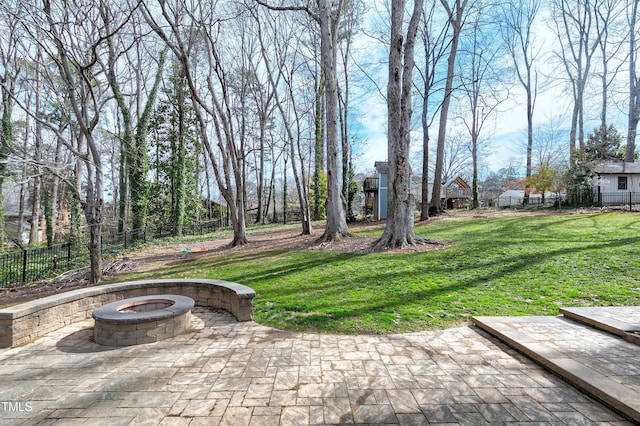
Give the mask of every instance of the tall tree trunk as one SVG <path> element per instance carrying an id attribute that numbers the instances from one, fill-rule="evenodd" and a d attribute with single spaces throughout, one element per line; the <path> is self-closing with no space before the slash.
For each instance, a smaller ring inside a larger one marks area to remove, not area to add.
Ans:
<path id="1" fill-rule="evenodd" d="M 431 80 L 429 74 L 429 61 L 430 57 L 429 46 L 429 39 L 427 23 L 425 22 L 423 38 L 423 42 L 425 57 L 425 67 L 424 86 L 422 96 L 421 117 L 422 139 L 422 150 L 423 148 L 422 165 L 421 192 L 421 204 L 420 221 L 429 220 L 429 208 L 430 204 L 429 197 L 429 146 L 430 138 L 428 118 L 428 109 L 429 96 L 431 89 Z"/>
<path id="2" fill-rule="evenodd" d="M 478 109 L 478 93 L 476 92 L 474 96 L 472 111 L 473 116 L 472 121 L 472 130 L 471 134 L 472 150 L 472 171 L 473 175 L 472 180 L 472 209 L 477 209 L 480 207 L 478 186 L 478 145 L 480 121 L 478 115 L 480 112 Z"/>
<path id="3" fill-rule="evenodd" d="M 602 33 L 593 34 L 593 16 L 596 12 L 597 7 L 588 0 L 558 0 L 556 4 L 560 16 L 556 18 L 556 26 L 563 64 L 572 83 L 574 105 L 571 120 L 570 147 L 573 155 L 572 159 L 572 166 L 583 159 L 575 156 L 576 152 L 582 157 L 584 150 L 584 101 L 585 91 L 590 74 L 591 62 L 594 54 L 600 44 Z M 564 40 L 560 33 L 566 37 Z M 561 21 L 562 25 L 557 21 Z"/>
<path id="4" fill-rule="evenodd" d="M 51 185 L 45 185 L 43 205 L 44 207 L 44 213 L 46 228 L 46 242 L 48 247 L 52 247 L 54 238 L 53 231 L 53 226 L 54 226 L 52 214 L 54 201 L 51 195 Z"/>
<path id="5" fill-rule="evenodd" d="M 429 131 L 429 127 L 427 121 L 427 114 L 428 110 L 427 103 L 428 102 L 427 98 L 423 98 L 421 118 L 422 128 L 423 132 L 422 139 L 423 154 L 422 159 L 421 197 L 421 204 L 420 221 L 429 220 L 429 209 L 430 205 L 429 196 L 429 144 L 430 140 Z"/>
<path id="6" fill-rule="evenodd" d="M 286 155 L 284 159 L 283 180 L 283 224 L 287 224 L 288 216 L 288 187 L 287 182 L 288 184 L 287 175 L 287 158 Z"/>
<path id="7" fill-rule="evenodd" d="M 172 186 L 173 188 L 172 193 L 173 201 L 171 218 L 175 236 L 182 236 L 185 210 L 186 172 L 185 168 L 186 160 L 186 140 L 185 105 L 185 95 L 184 91 L 183 78 L 179 78 L 176 87 L 176 102 L 178 111 L 176 140 L 174 144 L 174 151 L 172 156 L 174 163 L 172 170 Z"/>
<path id="8" fill-rule="evenodd" d="M 304 157 L 300 140 L 300 136 L 296 140 L 296 146 L 292 144 L 291 152 L 292 158 L 292 167 L 296 185 L 296 189 L 300 206 L 301 221 L 302 227 L 302 235 L 308 235 L 312 234 L 311 209 L 308 188 L 308 181 L 306 177 L 308 175 L 305 170 L 304 163 Z M 297 149 L 297 156 L 300 163 L 300 173 L 298 171 L 295 159 Z"/>
<path id="9" fill-rule="evenodd" d="M 339 107 L 342 162 L 342 190 L 343 196 L 346 201 L 346 215 L 348 221 L 353 220 L 352 206 L 350 200 L 350 151 L 348 114 L 349 112 L 349 80 L 347 67 L 349 52 L 349 41 L 348 39 L 346 50 L 343 56 L 344 78 L 345 80 L 343 92 L 339 92 Z"/>
<path id="10" fill-rule="evenodd" d="M 4 251 L 5 243 L 5 212 L 3 188 L 3 184 L 7 174 L 7 159 L 9 155 L 13 141 L 12 104 L 10 89 L 6 86 L 8 82 L 5 74 L 2 80 L 2 84 L 0 88 L 2 95 L 3 110 L 2 119 L 2 131 L 0 135 L 0 251 Z"/>
<path id="11" fill-rule="evenodd" d="M 421 192 L 421 205 L 420 220 L 428 220 L 430 215 L 429 184 L 430 133 L 429 112 L 429 104 L 435 80 L 436 70 L 438 64 L 443 57 L 444 43 L 444 38 L 448 25 L 443 27 L 438 36 L 432 36 L 432 30 L 434 23 L 434 16 L 436 9 L 436 4 L 434 0 L 430 5 L 429 9 L 425 9 L 421 20 L 423 24 L 422 39 L 425 60 L 423 73 L 423 92 L 421 95 L 421 102 L 422 150 L 423 148 L 422 165 Z"/>
<path id="12" fill-rule="evenodd" d="M 326 0 L 318 0 L 321 41 L 321 51 L 322 73 L 325 79 L 326 133 L 327 188 L 327 200 L 326 204 L 327 216 L 325 231 L 321 240 L 326 242 L 350 235 L 346 220 L 346 201 L 342 195 L 341 187 L 339 157 L 338 111 L 337 60 L 337 26 L 339 21 L 341 2 L 335 9 L 332 2 Z"/>
<path id="13" fill-rule="evenodd" d="M 135 153 L 135 167 L 130 171 L 131 175 L 130 183 L 132 198 L 131 202 L 132 216 L 132 229 L 134 238 L 142 238 L 147 222 L 149 187 L 149 183 L 147 177 L 149 170 L 149 163 L 147 139 L 151 116 L 158 94 L 162 80 L 164 67 L 166 56 L 166 52 L 164 49 L 160 54 L 158 66 L 153 85 L 150 91 L 145 105 L 136 125 L 133 149 Z"/>
<path id="14" fill-rule="evenodd" d="M 526 86 L 527 100 L 527 140 L 526 157 L 525 188 L 524 192 L 523 203 L 525 206 L 529 204 L 530 194 L 530 181 L 532 174 L 532 170 L 533 166 L 532 162 L 533 144 L 533 123 L 534 103 L 534 99 L 531 87 L 531 74 L 528 70 L 527 75 L 528 82 Z"/>
<path id="15" fill-rule="evenodd" d="M 272 161 L 271 174 L 269 184 L 269 190 L 265 207 L 265 216 L 268 216 L 269 207 L 271 203 L 273 197 L 273 206 L 274 204 L 272 222 L 276 223 L 276 214 L 275 191 L 275 178 L 276 166 L 277 160 L 275 156 L 275 147 L 273 143 L 270 147 Z"/>
<path id="16" fill-rule="evenodd" d="M 276 181 L 275 182 L 276 175 L 276 171 L 275 164 L 272 169 L 272 173 L 270 185 L 270 196 L 272 193 L 273 204 L 272 223 L 277 223 L 277 204 Z"/>
<path id="17" fill-rule="evenodd" d="M 313 216 L 316 221 L 324 218 L 326 213 L 324 207 L 325 200 L 321 197 L 324 190 L 322 177 L 324 173 L 325 164 L 324 139 L 324 79 L 322 73 L 317 70 L 314 76 L 315 86 L 315 120 L 314 169 L 314 176 L 313 180 L 314 186 L 314 211 Z M 320 73 L 320 76 L 316 75 Z"/>
<path id="18" fill-rule="evenodd" d="M 529 179 L 531 175 L 533 142 L 533 117 L 537 92 L 537 75 L 533 69 L 533 65 L 536 58 L 536 53 L 532 46 L 532 33 L 535 19 L 541 7 L 541 0 L 512 0 L 503 5 L 503 29 L 502 36 L 510 55 L 519 81 L 526 94 L 527 134 L 526 156 L 527 166 L 527 180 L 525 187 L 524 203 L 528 205 L 530 188 Z"/>
<path id="19" fill-rule="evenodd" d="M 81 220 L 83 212 L 79 197 L 77 196 L 72 198 L 70 219 L 71 223 L 70 236 L 70 242 L 74 245 L 80 244 L 82 237 L 82 232 L 81 230 L 82 224 Z M 74 187 L 70 190 L 75 194 L 82 194 L 82 160 L 78 157 L 76 157 L 74 167 Z M 83 139 L 80 134 L 73 132 L 76 139 L 76 147 L 78 153 L 83 152 Z"/>
<path id="20" fill-rule="evenodd" d="M 42 186 L 42 170 L 41 166 L 42 146 L 43 142 L 42 137 L 42 125 L 41 121 L 44 115 L 42 104 L 42 75 L 38 65 L 35 71 L 36 72 L 35 105 L 36 121 L 35 125 L 33 158 L 34 166 L 33 188 L 32 197 L 32 205 L 31 225 L 29 239 L 29 246 L 36 246 L 40 241 L 39 234 L 40 210 Z M 40 51 L 37 52 L 39 63 L 41 63 L 42 56 Z"/>
<path id="21" fill-rule="evenodd" d="M 625 157 L 626 162 L 635 162 L 635 151 L 637 131 L 638 124 L 640 120 L 640 87 L 638 80 L 636 58 L 637 53 L 636 48 L 637 41 L 636 36 L 636 29 L 638 14 L 639 0 L 632 0 L 631 10 L 628 17 L 629 27 L 629 84 L 628 126 L 627 143 Z"/>
<path id="22" fill-rule="evenodd" d="M 2 120 L 2 132 L 0 136 L 0 251 L 4 251 L 5 243 L 5 206 L 3 190 L 3 185 L 6 173 L 6 166 L 5 161 L 9 153 L 9 148 L 12 142 L 12 131 L 11 108 L 5 98 L 4 90 L 2 90 L 3 94 L 3 104 L 4 104 Z"/>
<path id="23" fill-rule="evenodd" d="M 57 174 L 51 177 L 51 210 L 50 212 L 52 225 L 51 238 L 52 239 L 51 243 L 55 242 L 57 236 L 56 232 L 58 227 L 58 206 L 59 192 L 61 180 Z M 61 164 L 62 160 L 63 141 L 61 136 L 67 124 L 60 124 L 57 140 L 54 161 L 57 168 Z"/>
<path id="24" fill-rule="evenodd" d="M 410 21 L 405 38 L 403 27 L 403 21 L 405 9 L 405 0 L 393 2 L 391 13 L 391 38 L 389 58 L 389 77 L 387 91 L 388 121 L 388 161 L 389 165 L 388 200 L 388 215 L 385 229 L 381 238 L 377 244 L 378 248 L 395 248 L 417 243 L 417 239 L 414 233 L 414 217 L 415 201 L 410 189 L 411 168 L 409 163 L 410 149 L 410 138 L 412 107 L 411 101 L 412 73 L 414 66 L 414 48 L 418 25 L 422 11 L 423 0 L 415 0 Z"/>
<path id="25" fill-rule="evenodd" d="M 24 244 L 23 232 L 25 215 L 24 217 L 26 200 L 25 199 L 28 193 L 28 167 L 27 162 L 23 162 L 21 169 L 21 175 L 18 211 L 17 234 L 17 239 L 21 245 Z M 30 115 L 27 114 L 25 118 L 25 126 L 23 146 L 23 152 L 28 152 L 28 146 L 30 131 L 31 130 Z"/>
<path id="26" fill-rule="evenodd" d="M 2 73 L 0 76 L 0 96 L 2 104 L 2 116 L 0 119 L 0 252 L 5 250 L 5 212 L 3 188 L 4 181 L 7 176 L 7 160 L 10 153 L 13 141 L 13 128 L 12 115 L 14 102 L 13 97 L 15 89 L 15 85 L 20 71 L 20 64 L 23 60 L 17 48 L 21 41 L 18 30 L 20 26 L 19 20 L 9 14 L 3 14 L 3 31 L 7 42 L 0 46 L 0 68 L 2 68 Z M 18 232 L 21 233 L 20 227 Z"/>
<path id="27" fill-rule="evenodd" d="M 448 112 L 453 91 L 453 81 L 455 73 L 455 65 L 460 35 L 462 28 L 464 13 L 468 0 L 455 0 L 453 10 L 449 5 L 447 0 L 440 0 L 440 2 L 446 10 L 449 22 L 453 31 L 450 46 L 447 64 L 447 71 L 444 92 L 444 97 L 441 106 L 439 124 L 433 188 L 431 202 L 431 207 L 437 214 L 441 213 L 443 208 L 441 200 L 442 181 L 442 177 L 444 162 L 444 151 L 446 136 Z"/>
<path id="28" fill-rule="evenodd" d="M 257 173 L 257 194 L 258 202 L 255 223 L 264 223 L 263 207 L 264 193 L 264 177 L 265 157 L 266 153 L 265 149 L 266 127 L 266 122 L 267 118 L 265 114 L 260 113 L 259 118 L 259 163 Z"/>
<path id="29" fill-rule="evenodd" d="M 122 137 L 120 140 L 120 147 L 119 151 L 120 155 L 119 164 L 118 195 L 118 233 L 124 233 L 126 230 L 126 225 L 128 221 L 129 201 L 129 181 L 128 177 L 129 177 L 128 167 L 126 159 L 127 155 L 127 150 L 131 149 L 129 145 L 125 142 L 126 137 Z"/>

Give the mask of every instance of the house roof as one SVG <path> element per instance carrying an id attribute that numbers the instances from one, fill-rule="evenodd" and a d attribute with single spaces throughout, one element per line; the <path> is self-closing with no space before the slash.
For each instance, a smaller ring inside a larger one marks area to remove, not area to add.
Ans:
<path id="1" fill-rule="evenodd" d="M 500 194 L 498 198 L 505 197 L 516 197 L 523 198 L 524 196 L 524 190 L 507 190 Z"/>
<path id="2" fill-rule="evenodd" d="M 455 183 L 461 188 L 466 189 L 470 189 L 470 187 L 466 181 L 460 176 L 459 175 L 454 178 L 451 179 L 445 183 L 441 188 L 445 189 L 449 187 L 453 184 Z"/>
<path id="3" fill-rule="evenodd" d="M 382 174 L 387 173 L 388 173 L 389 169 L 389 165 L 387 161 L 376 161 L 374 164 L 374 166 L 377 172 Z"/>
<path id="4" fill-rule="evenodd" d="M 389 172 L 389 162 L 387 161 L 376 161 L 374 164 L 375 170 L 376 168 L 377 173 L 382 174 L 388 174 Z M 414 173 L 413 172 L 410 166 L 410 173 Z"/>
<path id="5" fill-rule="evenodd" d="M 598 165 L 594 167 L 594 172 L 598 174 L 640 174 L 640 163 L 618 162 L 620 163 L 603 163 Z"/>

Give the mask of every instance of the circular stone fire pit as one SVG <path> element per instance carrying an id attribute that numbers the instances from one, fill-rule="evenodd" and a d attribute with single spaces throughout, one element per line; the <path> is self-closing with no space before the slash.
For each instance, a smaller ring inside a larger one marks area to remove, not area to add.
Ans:
<path id="1" fill-rule="evenodd" d="M 176 295 L 151 295 L 139 297 L 130 298 L 104 305 L 94 311 L 92 315 L 95 321 L 94 332 L 94 339 L 96 343 L 107 346 L 127 346 L 155 342 L 179 335 L 189 330 L 191 325 L 191 310 L 194 305 L 194 300 L 188 297 Z"/>

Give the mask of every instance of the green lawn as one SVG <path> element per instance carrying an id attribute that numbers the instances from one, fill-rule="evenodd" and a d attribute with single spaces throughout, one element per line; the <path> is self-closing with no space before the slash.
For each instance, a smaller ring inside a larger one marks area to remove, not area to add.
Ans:
<path id="1" fill-rule="evenodd" d="M 316 251 L 293 252 L 273 251 L 249 252 L 230 252 L 203 257 L 149 273 L 129 275 L 125 279 L 151 277 L 198 277 L 233 281 L 255 288 L 255 321 L 284 329 L 353 333 L 378 333 L 415 331 L 449 326 L 463 322 L 475 315 L 556 315 L 560 306 L 640 305 L 640 215 L 627 213 L 601 213 L 435 221 L 416 227 L 417 235 L 455 243 L 450 248 L 423 253 L 403 254 L 382 253 L 362 255 Z"/>

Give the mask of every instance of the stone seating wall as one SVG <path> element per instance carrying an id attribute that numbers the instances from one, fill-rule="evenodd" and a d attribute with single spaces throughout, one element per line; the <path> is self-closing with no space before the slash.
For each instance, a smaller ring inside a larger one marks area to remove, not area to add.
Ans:
<path id="1" fill-rule="evenodd" d="M 225 281 L 224 280 L 188 279 L 165 279 L 136 281 L 90 287 L 70 291 L 0 309 L 0 348 L 20 346 L 33 341 L 50 332 L 70 324 L 92 318 L 92 311 L 105 304 L 132 297 L 163 294 L 183 295 L 193 299 L 196 306 L 223 309 L 234 315 L 238 321 L 249 321 L 253 319 L 253 301 L 255 290 L 240 284 Z"/>

